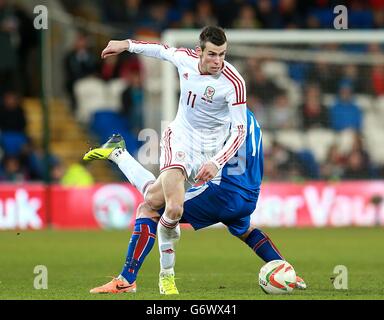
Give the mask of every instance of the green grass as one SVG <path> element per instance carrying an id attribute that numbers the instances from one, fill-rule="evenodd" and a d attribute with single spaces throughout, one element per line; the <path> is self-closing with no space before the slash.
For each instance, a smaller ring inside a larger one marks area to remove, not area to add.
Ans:
<path id="1" fill-rule="evenodd" d="M 0 232 L 0 300 L 9 299 L 128 299 L 133 300 L 154 299 L 158 300 L 227 299 L 384 299 L 384 257 L 383 253 L 384 233 L 381 228 L 343 228 L 339 229 L 265 229 L 287 260 L 295 267 L 297 273 L 305 279 L 309 287 L 305 292 L 296 290 L 289 296 L 272 296 L 264 294 L 257 284 L 258 272 L 263 263 L 243 242 L 229 235 L 225 229 L 210 229 L 197 232 L 190 230 L 183 230 L 182 237 L 177 249 L 177 261 L 176 265 L 177 283 L 181 295 L 168 297 L 159 295 L 157 285 L 159 265 L 159 256 L 156 243 L 140 271 L 138 281 L 138 292 L 134 294 L 106 295 L 92 295 L 88 293 L 90 288 L 102 284 L 108 280 L 106 276 L 113 276 L 119 273 L 123 264 L 130 235 L 129 231 L 56 231 L 20 232 L 14 231 Z M 348 269 L 348 290 L 335 290 L 330 280 L 335 265 L 345 265 Z M 36 290 L 33 285 L 36 275 L 33 271 L 36 265 L 45 265 L 48 269 L 48 290 Z"/>

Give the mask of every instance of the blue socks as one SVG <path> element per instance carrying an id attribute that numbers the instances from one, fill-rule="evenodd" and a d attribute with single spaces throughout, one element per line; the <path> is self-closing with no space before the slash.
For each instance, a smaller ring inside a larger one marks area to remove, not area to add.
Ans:
<path id="1" fill-rule="evenodd" d="M 279 259 L 284 260 L 284 259 L 280 253 L 274 245 L 268 236 L 258 229 L 254 229 L 249 235 L 245 241 L 250 248 L 262 259 L 266 262 Z"/>
<path id="2" fill-rule="evenodd" d="M 127 255 L 125 264 L 121 275 L 131 284 L 136 280 L 137 274 L 145 258 L 151 250 L 155 242 L 156 237 L 157 223 L 152 220 L 148 218 L 142 218 L 136 220 L 134 230 L 132 234 L 131 239 L 129 243 Z"/>

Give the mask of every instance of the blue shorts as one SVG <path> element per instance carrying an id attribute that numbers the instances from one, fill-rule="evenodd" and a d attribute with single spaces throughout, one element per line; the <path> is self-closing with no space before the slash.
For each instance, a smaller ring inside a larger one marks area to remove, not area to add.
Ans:
<path id="1" fill-rule="evenodd" d="M 226 225 L 233 236 L 240 236 L 246 232 L 250 225 L 250 215 L 255 211 L 257 200 L 248 200 L 238 193 L 233 191 L 227 190 L 222 188 L 218 185 L 209 182 L 201 186 L 190 188 L 185 194 L 184 211 L 180 223 L 190 223 L 195 230 L 207 227 L 220 222 Z M 160 209 L 158 214 L 163 214 L 164 209 Z"/>

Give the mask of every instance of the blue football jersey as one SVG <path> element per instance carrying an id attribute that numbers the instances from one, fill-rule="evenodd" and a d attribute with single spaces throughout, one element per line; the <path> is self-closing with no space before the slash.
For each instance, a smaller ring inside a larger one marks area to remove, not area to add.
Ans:
<path id="1" fill-rule="evenodd" d="M 249 110 L 247 110 L 247 135 L 245 141 L 234 157 L 229 160 L 218 174 L 211 182 L 220 186 L 221 188 L 236 191 L 240 193 L 248 199 L 257 199 L 259 193 L 263 175 L 263 160 L 262 137 L 261 129 L 253 113 Z"/>

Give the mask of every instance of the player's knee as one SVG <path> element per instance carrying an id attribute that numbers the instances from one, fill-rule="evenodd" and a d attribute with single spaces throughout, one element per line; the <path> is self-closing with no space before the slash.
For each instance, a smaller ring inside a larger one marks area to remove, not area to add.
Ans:
<path id="1" fill-rule="evenodd" d="M 149 205 L 145 202 L 142 202 L 138 207 L 136 211 L 136 219 L 145 218 L 157 219 L 159 218 L 159 214 L 156 213 L 156 215 Z"/>
<path id="2" fill-rule="evenodd" d="M 144 199 L 147 205 L 153 209 L 154 210 L 158 210 L 164 207 L 164 201 L 160 200 L 157 194 L 149 190 L 146 194 Z"/>
<path id="3" fill-rule="evenodd" d="M 246 240 L 252 231 L 256 229 L 256 226 L 250 225 L 247 231 L 244 233 L 240 235 L 238 235 L 236 236 L 242 240 L 242 241 L 246 241 Z"/>
<path id="4" fill-rule="evenodd" d="M 183 213 L 183 206 L 182 204 L 174 203 L 171 202 L 166 204 L 166 209 L 167 215 L 170 219 L 177 220 L 175 219 L 180 219 Z"/>

